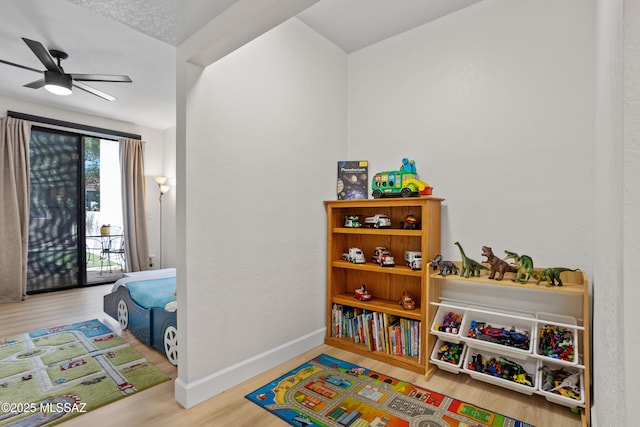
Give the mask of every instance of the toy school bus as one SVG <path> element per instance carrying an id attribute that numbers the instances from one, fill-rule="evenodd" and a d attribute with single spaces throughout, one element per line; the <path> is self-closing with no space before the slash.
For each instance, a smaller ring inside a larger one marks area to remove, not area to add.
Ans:
<path id="1" fill-rule="evenodd" d="M 388 171 L 377 173 L 372 179 L 371 185 L 373 198 L 390 197 L 407 197 L 425 195 L 432 195 L 432 188 L 426 183 L 417 179 L 417 174 L 399 170 L 397 171 Z"/>

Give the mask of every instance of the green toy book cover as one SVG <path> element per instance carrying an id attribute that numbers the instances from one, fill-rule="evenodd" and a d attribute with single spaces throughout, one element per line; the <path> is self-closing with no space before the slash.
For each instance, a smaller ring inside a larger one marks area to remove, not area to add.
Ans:
<path id="1" fill-rule="evenodd" d="M 338 200 L 347 200 L 368 199 L 368 161 L 361 161 L 338 161 L 337 176 L 337 196 Z"/>

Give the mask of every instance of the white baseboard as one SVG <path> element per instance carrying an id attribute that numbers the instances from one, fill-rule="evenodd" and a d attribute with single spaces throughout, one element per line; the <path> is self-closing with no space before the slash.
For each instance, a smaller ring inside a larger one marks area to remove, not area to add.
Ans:
<path id="1" fill-rule="evenodd" d="M 187 384 L 178 377 L 175 382 L 175 400 L 187 409 L 200 403 L 264 371 L 272 368 L 320 345 L 324 342 L 326 328 L 322 328 L 297 339 L 213 373 L 206 377 Z"/>

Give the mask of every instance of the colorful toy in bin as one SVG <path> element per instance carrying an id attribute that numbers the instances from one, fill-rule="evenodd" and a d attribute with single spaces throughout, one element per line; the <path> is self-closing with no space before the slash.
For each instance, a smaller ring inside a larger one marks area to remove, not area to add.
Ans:
<path id="1" fill-rule="evenodd" d="M 504 357 L 497 358 L 493 357 L 487 361 L 483 355 L 479 353 L 472 356 L 467 366 L 467 369 L 491 375 L 500 378 L 511 381 L 531 387 L 534 385 L 533 377 L 525 370 L 523 366 Z"/>
<path id="2" fill-rule="evenodd" d="M 402 162 L 400 170 L 380 172 L 374 175 L 371 182 L 373 198 L 390 197 L 414 197 L 424 195 L 431 195 L 433 188 L 429 186 L 426 182 L 419 180 L 415 167 L 415 162 L 406 158 Z"/>
<path id="3" fill-rule="evenodd" d="M 461 355 L 464 348 L 464 344 L 459 344 L 448 342 L 443 342 L 443 344 L 438 350 L 437 355 L 437 359 L 446 362 L 454 364 L 459 364 Z"/>
<path id="4" fill-rule="evenodd" d="M 459 330 L 460 326 L 462 322 L 462 316 L 452 311 L 445 314 L 441 325 L 434 325 L 434 329 L 439 331 L 448 333 L 457 334 Z"/>
<path id="5" fill-rule="evenodd" d="M 475 320 L 471 320 L 468 333 L 468 337 L 519 349 L 528 349 L 530 344 L 529 331 L 518 331 L 514 328 L 509 329 L 492 327 L 484 322 L 480 322 Z"/>
<path id="6" fill-rule="evenodd" d="M 566 328 L 550 325 L 545 325 L 539 332 L 539 340 L 538 347 L 540 354 L 551 358 L 573 362 L 575 357 L 572 331 Z"/>
<path id="7" fill-rule="evenodd" d="M 558 394 L 564 397 L 576 400 L 580 400 L 582 399 L 580 387 L 580 372 L 563 368 L 555 370 L 552 370 L 549 366 L 543 365 L 538 369 L 542 372 L 541 379 L 541 389 L 546 392 Z"/>

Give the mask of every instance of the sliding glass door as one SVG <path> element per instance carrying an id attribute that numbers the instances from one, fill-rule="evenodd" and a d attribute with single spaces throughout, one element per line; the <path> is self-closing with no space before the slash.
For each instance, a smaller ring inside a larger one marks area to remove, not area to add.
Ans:
<path id="1" fill-rule="evenodd" d="M 81 283 L 82 272 L 80 266 L 84 264 L 83 241 L 78 236 L 81 195 L 82 170 L 80 166 L 81 154 L 81 138 L 77 135 L 56 131 L 33 128 L 31 133 L 30 148 L 30 175 L 31 195 L 27 282 L 27 292 L 31 293 L 77 286 Z"/>
<path id="2" fill-rule="evenodd" d="M 45 128 L 33 127 L 30 141 L 31 181 L 31 201 L 27 282 L 27 293 L 35 293 L 70 288 L 87 284 L 112 282 L 123 276 L 124 260 L 117 256 L 117 248 L 113 247 L 122 235 L 122 215 L 118 149 L 118 142 Z M 109 225 L 109 234 L 100 231 L 103 225 Z"/>
<path id="3" fill-rule="evenodd" d="M 125 267 L 122 205 L 121 194 L 121 184 L 119 160 L 119 145 L 117 141 L 100 139 L 93 137 L 83 137 L 84 151 L 84 172 L 85 178 L 84 189 L 85 225 L 84 229 L 86 244 L 86 284 L 92 284 L 112 282 L 123 276 Z"/>

